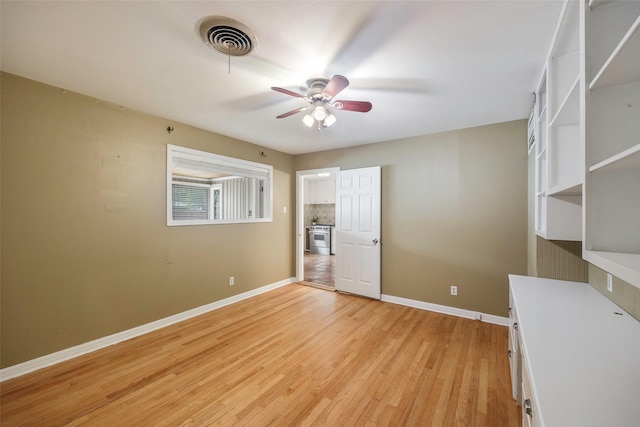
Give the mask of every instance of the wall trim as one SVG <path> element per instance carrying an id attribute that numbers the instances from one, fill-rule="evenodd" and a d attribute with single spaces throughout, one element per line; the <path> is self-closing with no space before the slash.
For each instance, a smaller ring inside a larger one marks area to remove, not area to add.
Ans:
<path id="1" fill-rule="evenodd" d="M 21 376 L 98 350 L 165 327 L 232 304 L 298 281 L 294 276 L 281 281 L 239 294 L 170 316 L 136 327 L 91 341 L 5 368 L 0 370 L 0 382 Z"/>
<path id="2" fill-rule="evenodd" d="M 474 311 L 447 306 L 430 303 L 422 301 L 382 294 L 381 297 L 381 301 L 388 302 L 396 304 L 435 312 L 475 320 L 479 320 L 488 323 L 504 326 L 509 326 L 509 318 L 495 315 L 482 313 Z"/>

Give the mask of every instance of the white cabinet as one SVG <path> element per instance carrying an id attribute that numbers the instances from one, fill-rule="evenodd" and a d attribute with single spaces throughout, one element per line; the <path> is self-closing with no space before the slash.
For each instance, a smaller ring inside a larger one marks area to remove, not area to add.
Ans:
<path id="1" fill-rule="evenodd" d="M 540 427 L 542 424 L 538 410 L 537 402 L 533 390 L 529 365 L 528 361 L 525 354 L 521 353 L 519 358 L 522 362 L 521 369 L 522 369 L 521 376 L 521 389 L 522 423 L 523 427 Z"/>
<path id="2" fill-rule="evenodd" d="M 508 353 L 511 376 L 512 396 L 520 407 L 522 403 L 521 383 L 522 381 L 521 372 L 521 357 L 519 339 L 517 314 L 515 308 L 515 304 L 513 300 L 513 296 L 510 292 L 509 317 Z"/>
<path id="3" fill-rule="evenodd" d="M 305 178 L 305 189 L 304 196 L 305 204 L 335 204 L 336 185 L 334 179 L 312 179 L 306 180 Z"/>
<path id="4" fill-rule="evenodd" d="M 585 220 L 583 256 L 586 260 L 640 288 L 640 1 L 596 1 L 592 0 L 584 6 L 585 43 L 586 57 L 585 72 L 587 84 L 584 118 L 586 124 L 585 141 L 587 170 L 585 180 Z"/>
<path id="5" fill-rule="evenodd" d="M 531 378 L 525 352 L 520 344 L 521 339 L 520 334 L 518 316 L 516 305 L 514 298 L 514 294 L 510 288 L 509 299 L 509 348 L 508 352 L 511 377 L 512 395 L 518 406 L 522 406 L 522 425 L 527 427 L 540 426 L 539 416 L 533 410 L 537 411 L 537 406 L 531 383 Z"/>
<path id="6" fill-rule="evenodd" d="M 584 178 L 584 154 L 581 121 L 580 13 L 578 1 L 565 1 L 561 10 L 560 17 L 541 79 L 536 92 L 535 116 L 537 137 L 536 142 L 536 190 L 535 228 L 538 235 L 547 239 L 560 240 L 582 240 L 582 186 Z"/>
<path id="7" fill-rule="evenodd" d="M 509 275 L 512 318 L 516 321 L 521 363 L 519 371 L 512 368 L 513 380 L 520 383 L 523 426 L 578 426 L 582 427 L 621 426 L 637 426 L 640 419 L 640 387 L 638 381 L 640 374 L 640 323 L 586 283 L 574 282 Z"/>

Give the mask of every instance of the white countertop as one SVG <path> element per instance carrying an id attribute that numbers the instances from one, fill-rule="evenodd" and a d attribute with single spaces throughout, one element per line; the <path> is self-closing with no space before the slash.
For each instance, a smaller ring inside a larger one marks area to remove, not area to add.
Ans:
<path id="1" fill-rule="evenodd" d="M 640 323 L 588 284 L 583 283 L 510 275 L 510 287 L 514 300 L 521 337 L 521 346 L 529 364 L 534 397 L 543 426 L 550 427 L 585 426 L 610 427 L 640 426 Z"/>

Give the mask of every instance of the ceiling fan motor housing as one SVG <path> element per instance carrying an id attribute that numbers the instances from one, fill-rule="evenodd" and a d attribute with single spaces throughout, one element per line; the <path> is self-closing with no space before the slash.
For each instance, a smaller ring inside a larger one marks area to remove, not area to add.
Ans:
<path id="1" fill-rule="evenodd" d="M 328 83 L 330 79 L 322 78 L 315 78 L 307 80 L 308 91 L 307 92 L 307 97 L 314 100 L 323 99 L 323 94 L 322 92 Z"/>

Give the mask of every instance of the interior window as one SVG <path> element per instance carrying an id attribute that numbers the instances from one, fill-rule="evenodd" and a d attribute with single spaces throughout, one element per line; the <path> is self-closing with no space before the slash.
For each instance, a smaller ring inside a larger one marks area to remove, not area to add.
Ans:
<path id="1" fill-rule="evenodd" d="M 258 222 L 267 222 L 272 220 L 272 166 L 167 144 L 167 226 Z"/>

